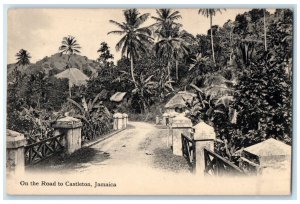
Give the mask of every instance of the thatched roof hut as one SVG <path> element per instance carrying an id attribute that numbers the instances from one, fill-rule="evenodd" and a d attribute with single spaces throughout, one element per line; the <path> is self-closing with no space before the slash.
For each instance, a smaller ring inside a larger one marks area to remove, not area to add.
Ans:
<path id="1" fill-rule="evenodd" d="M 174 96 L 173 96 L 165 106 L 166 109 L 169 109 L 182 108 L 186 107 L 186 101 L 191 101 L 196 95 L 196 94 L 184 91 L 180 91 Z"/>
<path id="2" fill-rule="evenodd" d="M 74 85 L 78 85 L 76 86 L 82 85 L 86 85 L 89 78 L 83 73 L 78 69 L 76 68 L 69 68 L 60 73 L 55 75 L 55 77 L 61 79 L 61 78 L 65 78 L 69 79 L 69 84 L 71 88 Z"/>

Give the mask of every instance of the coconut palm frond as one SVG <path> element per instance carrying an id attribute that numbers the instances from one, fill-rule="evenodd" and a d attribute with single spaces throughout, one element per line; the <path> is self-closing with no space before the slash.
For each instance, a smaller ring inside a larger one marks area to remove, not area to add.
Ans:
<path id="1" fill-rule="evenodd" d="M 19 65 L 23 65 L 22 66 L 30 64 L 30 60 L 29 59 L 31 58 L 30 54 L 27 50 L 21 49 L 16 55 L 17 63 L 15 64 Z"/>
<path id="2" fill-rule="evenodd" d="M 59 51 L 62 53 L 69 54 L 69 55 L 73 54 L 77 54 L 81 52 L 80 51 L 81 48 L 77 42 L 77 41 L 74 36 L 70 36 L 70 34 L 68 37 L 64 37 L 61 43 L 62 44 L 59 48 Z"/>

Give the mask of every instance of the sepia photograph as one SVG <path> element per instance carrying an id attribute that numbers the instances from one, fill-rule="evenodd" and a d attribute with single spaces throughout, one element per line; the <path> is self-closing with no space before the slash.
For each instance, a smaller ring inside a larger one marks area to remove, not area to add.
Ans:
<path id="1" fill-rule="evenodd" d="M 83 8 L 34 8 L 10 7 L 7 12 L 6 121 L 6 192 L 10 195 L 252 195 L 292 195 L 292 188 L 293 110 L 294 31 L 294 17 L 296 13 L 294 7 L 268 8 L 264 7 L 242 8 L 219 7 L 166 8 Z"/>

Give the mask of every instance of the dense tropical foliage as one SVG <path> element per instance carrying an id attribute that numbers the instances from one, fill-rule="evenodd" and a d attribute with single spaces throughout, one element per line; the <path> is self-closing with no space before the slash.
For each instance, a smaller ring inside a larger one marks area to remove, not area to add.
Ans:
<path id="1" fill-rule="evenodd" d="M 130 111 L 131 117 L 138 114 L 142 115 L 144 120 L 150 120 L 163 112 L 162 107 L 178 91 L 186 90 L 197 94 L 193 101 L 188 103 L 189 111 L 188 115 L 195 124 L 202 120 L 213 126 L 216 131 L 219 142 L 216 147 L 220 154 L 234 160 L 237 151 L 242 148 L 272 137 L 291 144 L 292 114 L 292 55 L 293 11 L 286 9 L 278 9 L 272 14 L 264 9 L 255 9 L 236 16 L 235 20 L 228 20 L 223 26 L 213 25 L 213 15 L 221 15 L 219 9 L 200 9 L 198 13 L 209 18 L 211 24 L 207 34 L 199 34 L 194 36 L 186 31 L 180 21 L 182 17 L 179 11 L 168 9 L 157 9 L 155 15 L 150 17 L 148 13 L 142 14 L 136 9 L 123 10 L 124 22 L 109 21 L 119 29 L 107 33 L 122 36 L 115 46 L 116 50 L 121 52 L 122 58 L 115 63 L 107 42 L 102 42 L 97 52 L 99 56 L 97 60 L 79 59 L 80 47 L 73 36 L 65 37 L 59 50 L 66 55 L 61 55 L 61 60 L 65 60 L 60 66 L 71 65 L 79 68 L 90 76 L 86 86 L 78 87 L 71 87 L 73 95 L 68 97 L 68 80 L 55 79 L 54 74 L 61 70 L 53 68 L 56 64 L 48 58 L 43 60 L 51 63 L 31 65 L 29 61 L 30 55 L 26 50 L 21 50 L 17 55 L 17 67 L 28 66 L 27 71 L 20 69 L 14 69 L 8 88 L 8 127 L 21 132 L 30 132 L 34 124 L 35 119 L 44 117 L 42 112 L 48 112 L 50 116 L 44 116 L 52 119 L 66 112 L 70 112 L 73 116 L 81 119 L 84 123 L 84 139 L 94 139 L 97 134 L 107 132 L 110 123 L 111 113 L 118 111 Z M 116 92 L 126 92 L 126 98 L 120 103 L 112 102 L 108 99 Z M 149 26 L 143 26 L 150 20 L 155 21 Z M 31 120 L 26 114 L 35 116 Z M 70 56 L 74 56 L 74 61 L 70 61 Z"/>

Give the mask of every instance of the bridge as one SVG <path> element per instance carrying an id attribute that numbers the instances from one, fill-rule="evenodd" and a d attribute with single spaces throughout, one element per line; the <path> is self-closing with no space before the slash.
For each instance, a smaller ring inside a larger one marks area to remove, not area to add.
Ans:
<path id="1" fill-rule="evenodd" d="M 126 126 L 120 125 L 119 121 L 115 123 L 115 134 L 111 134 L 106 137 L 82 147 L 74 137 L 76 133 L 80 137 L 79 125 L 75 122 L 56 126 L 59 127 L 70 128 L 69 131 L 60 131 L 52 138 L 29 145 L 25 145 L 17 139 L 20 135 L 13 136 L 14 140 L 8 148 L 12 148 L 15 154 L 8 153 L 8 163 L 14 161 L 18 167 L 16 145 L 25 146 L 25 158 L 26 164 L 25 173 L 14 174 L 12 183 L 8 178 L 8 191 L 26 193 L 34 194 L 35 190 L 34 185 L 23 189 L 20 182 L 37 181 L 48 187 L 53 187 L 48 193 L 55 193 L 74 194 L 74 190 L 79 194 L 119 194 L 112 188 L 117 188 L 121 194 L 138 195 L 148 192 L 159 195 L 172 193 L 189 195 L 212 194 L 226 194 L 226 186 L 232 182 L 232 177 L 228 178 L 224 177 L 220 180 L 209 175 L 225 176 L 226 172 L 234 173 L 233 176 L 246 174 L 240 168 L 213 152 L 213 139 L 207 134 L 199 138 L 197 134 L 189 135 L 189 128 L 181 116 L 176 123 L 176 118 L 172 119 L 171 126 L 162 128 L 153 124 L 142 122 L 129 122 Z M 289 189 L 286 177 L 277 177 L 280 181 L 266 176 L 262 177 L 238 177 L 234 186 L 227 190 L 239 192 L 246 194 L 257 194 L 258 181 L 262 193 L 268 192 L 270 183 L 279 190 Z M 63 188 L 55 188 L 59 182 L 64 182 Z M 262 182 L 263 179 L 271 179 L 266 183 Z M 60 138 L 66 138 L 71 141 L 65 141 Z M 202 135 L 203 131 L 195 130 Z M 20 172 L 16 167 L 13 171 Z M 202 122 L 198 127 L 204 127 Z M 41 159 L 37 162 L 31 162 L 37 159 Z M 105 189 L 101 186 L 110 186 Z M 88 186 L 89 190 L 84 189 Z"/>

